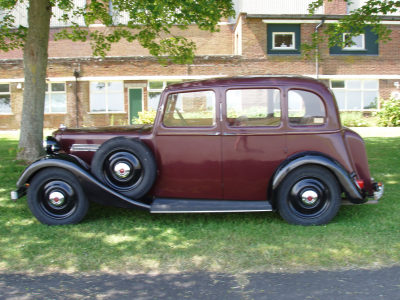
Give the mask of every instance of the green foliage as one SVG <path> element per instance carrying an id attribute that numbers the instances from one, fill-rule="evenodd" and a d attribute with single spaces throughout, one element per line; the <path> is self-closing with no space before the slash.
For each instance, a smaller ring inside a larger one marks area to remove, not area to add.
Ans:
<path id="1" fill-rule="evenodd" d="M 381 107 L 379 111 L 375 112 L 375 116 L 377 117 L 378 124 L 382 126 L 392 127 L 395 126 L 400 126 L 400 101 L 393 98 L 391 98 L 387 100 L 382 100 L 380 101 L 381 105 Z"/>
<path id="2" fill-rule="evenodd" d="M 12 30 L 10 30 L 13 26 L 14 20 L 15 22 L 15 17 L 11 13 L 12 8 L 19 2 L 16 0 L 0 0 L 0 15 L 1 19 L 0 24 L 0 50 L 6 52 L 15 49 L 23 47 L 24 43 L 26 39 L 27 29 L 26 27 L 21 26 Z"/>
<path id="3" fill-rule="evenodd" d="M 342 125 L 348 127 L 369 127 L 374 125 L 374 118 L 364 116 L 362 112 L 340 112 L 340 116 Z"/>
<path id="4" fill-rule="evenodd" d="M 144 111 L 138 112 L 138 116 L 140 117 L 133 117 L 132 120 L 132 124 L 154 124 L 154 120 L 156 116 L 157 112 L 157 110 L 153 110 L 151 109 L 148 111 Z"/>
<path id="5" fill-rule="evenodd" d="M 192 62 L 196 48 L 195 43 L 171 31 L 173 24 L 181 30 L 187 30 L 189 25 L 196 25 L 202 30 L 213 32 L 219 31 L 217 25 L 220 19 L 234 16 L 234 10 L 231 0 L 199 0 L 195 1 L 187 0 L 140 0 L 136 1 L 116 0 L 112 1 L 113 14 L 109 15 L 109 0 L 94 0 L 87 3 L 86 8 L 75 11 L 75 15 L 83 15 L 87 25 L 100 22 L 110 28 L 106 30 L 89 30 L 75 25 L 72 29 L 65 29 L 55 35 L 56 39 L 70 39 L 74 41 L 85 41 L 90 38 L 93 54 L 97 56 L 105 56 L 110 49 L 112 44 L 124 39 L 130 42 L 136 40 L 154 56 L 158 58 L 160 63 L 166 64 L 170 59 L 172 63 L 184 64 Z M 116 23 L 115 21 L 122 12 L 128 12 L 130 21 L 126 24 Z"/>
<path id="6" fill-rule="evenodd" d="M 94 56 L 105 56 L 110 49 L 112 44 L 124 39 L 130 42 L 136 40 L 154 56 L 158 58 L 161 63 L 166 64 L 169 60 L 174 63 L 184 64 L 192 62 L 196 48 L 196 44 L 171 29 L 174 25 L 181 30 L 186 30 L 191 25 L 196 25 L 202 30 L 213 32 L 220 31 L 217 25 L 221 18 L 227 18 L 235 15 L 231 0 L 138 0 L 134 1 L 118 0 L 112 0 L 113 14 L 109 14 L 109 0 L 96 0 L 88 1 L 84 7 L 73 7 L 73 0 L 55 0 L 50 2 L 52 6 L 57 6 L 66 12 L 59 19 L 67 23 L 73 18 L 83 16 L 87 26 L 101 22 L 107 29 L 92 30 L 87 27 L 81 27 L 76 23 L 72 22 L 71 28 L 62 30 L 55 34 L 56 39 L 69 39 L 73 41 L 85 41 L 90 40 Z M 23 47 L 28 28 L 23 27 L 13 28 L 14 18 L 10 11 L 21 1 L 15 0 L 0 0 L 0 8 L 3 18 L 0 22 L 0 50 L 7 51 Z M 128 12 L 129 18 L 128 24 L 115 23 L 122 12 Z M 29 6 L 29 1 L 25 1 L 26 5 Z"/>
<path id="7" fill-rule="evenodd" d="M 318 45 L 327 40 L 328 47 L 338 46 L 342 47 L 354 45 L 353 37 L 357 36 L 364 32 L 365 25 L 372 26 L 372 31 L 378 35 L 378 41 L 386 43 L 391 40 L 390 35 L 392 30 L 386 26 L 381 24 L 382 16 L 392 13 L 397 12 L 397 9 L 400 8 L 400 1 L 372 0 L 368 0 L 360 8 L 353 11 L 349 14 L 342 17 L 335 23 L 327 24 L 324 29 L 312 34 L 312 42 L 309 44 L 302 44 L 301 48 L 303 57 L 308 58 L 314 58 L 316 54 L 315 50 L 318 49 Z M 317 0 L 309 5 L 309 9 L 310 15 L 314 14 L 316 9 L 322 6 L 325 0 Z M 343 34 L 346 33 L 346 39 L 343 41 Z M 351 0 L 343 0 L 349 3 L 354 2 Z M 327 1 L 331 2 L 334 0 L 329 0 Z"/>

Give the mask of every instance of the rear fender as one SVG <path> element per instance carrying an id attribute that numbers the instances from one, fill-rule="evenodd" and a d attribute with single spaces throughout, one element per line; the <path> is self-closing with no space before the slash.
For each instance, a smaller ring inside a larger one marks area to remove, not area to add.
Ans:
<path id="1" fill-rule="evenodd" d="M 343 192 L 345 193 L 347 199 L 351 202 L 355 204 L 361 204 L 367 202 L 366 194 L 356 186 L 353 180 L 353 174 L 349 174 L 339 163 L 325 156 L 318 155 L 307 154 L 303 156 L 298 156 L 287 161 L 280 166 L 275 173 L 272 183 L 272 198 L 274 202 L 280 185 L 288 174 L 297 168 L 306 165 L 317 165 L 322 166 L 326 168 L 333 173 L 338 180 Z"/>
<path id="2" fill-rule="evenodd" d="M 22 189 L 30 182 L 37 172 L 47 168 L 62 168 L 67 170 L 76 176 L 82 187 L 86 196 L 93 201 L 101 204 L 125 208 L 130 208 L 142 210 L 150 210 L 150 206 L 140 202 L 133 200 L 121 195 L 109 188 L 105 186 L 94 178 L 89 172 L 89 170 L 86 164 L 78 158 L 71 155 L 63 154 L 54 154 L 45 156 L 36 161 L 26 168 L 20 177 L 17 183 L 17 188 Z"/>

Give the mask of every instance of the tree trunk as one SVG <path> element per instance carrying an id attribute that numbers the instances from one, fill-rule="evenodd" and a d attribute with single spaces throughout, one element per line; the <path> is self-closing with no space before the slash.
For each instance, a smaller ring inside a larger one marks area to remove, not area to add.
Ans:
<path id="1" fill-rule="evenodd" d="M 51 5 L 49 0 L 29 0 L 28 20 L 29 28 L 25 45 L 23 58 L 24 62 L 24 74 L 25 80 L 24 89 L 20 139 L 18 147 L 19 151 L 16 158 L 31 162 L 45 153 L 42 146 L 43 136 L 44 106 L 46 82 L 46 75 L 48 55 L 48 50 L 49 32 L 51 13 Z"/>

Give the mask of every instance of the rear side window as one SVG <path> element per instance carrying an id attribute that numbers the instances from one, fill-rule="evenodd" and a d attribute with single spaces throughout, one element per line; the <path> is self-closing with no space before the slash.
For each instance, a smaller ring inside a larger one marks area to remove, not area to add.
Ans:
<path id="1" fill-rule="evenodd" d="M 212 127 L 215 123 L 215 93 L 212 91 L 201 91 L 197 92 L 193 92 L 170 94 L 168 97 L 166 108 L 163 120 L 163 124 L 168 127 Z"/>
<path id="2" fill-rule="evenodd" d="M 279 126 L 281 122 L 280 90 L 276 89 L 236 89 L 227 91 L 226 96 L 227 118 L 228 127 L 255 126 Z"/>
<path id="3" fill-rule="evenodd" d="M 323 102 L 321 98 L 315 94 L 307 91 L 297 90 L 290 90 L 288 94 L 288 105 L 289 113 L 288 111 L 289 121 L 290 125 L 294 126 L 313 125 L 321 125 L 325 124 L 326 120 L 326 116 L 325 107 Z"/>

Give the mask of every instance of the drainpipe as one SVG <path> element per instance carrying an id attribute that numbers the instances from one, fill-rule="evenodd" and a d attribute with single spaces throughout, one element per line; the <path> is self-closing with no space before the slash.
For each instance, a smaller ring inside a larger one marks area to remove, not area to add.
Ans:
<path id="1" fill-rule="evenodd" d="M 78 104 L 78 82 L 79 72 L 78 70 L 74 70 L 74 75 L 76 80 L 75 85 L 75 90 L 76 106 L 76 127 L 79 127 L 79 121 Z"/>
<path id="2" fill-rule="evenodd" d="M 319 48 L 317 43 L 316 47 L 316 51 L 315 49 L 316 53 L 315 57 L 316 63 L 316 78 L 318 81 L 319 71 L 319 57 L 318 59 L 319 53 Z M 322 18 L 320 23 L 316 26 L 315 31 L 316 34 L 318 34 L 318 30 L 320 26 L 322 26 L 323 23 L 324 25 L 325 18 Z"/>

